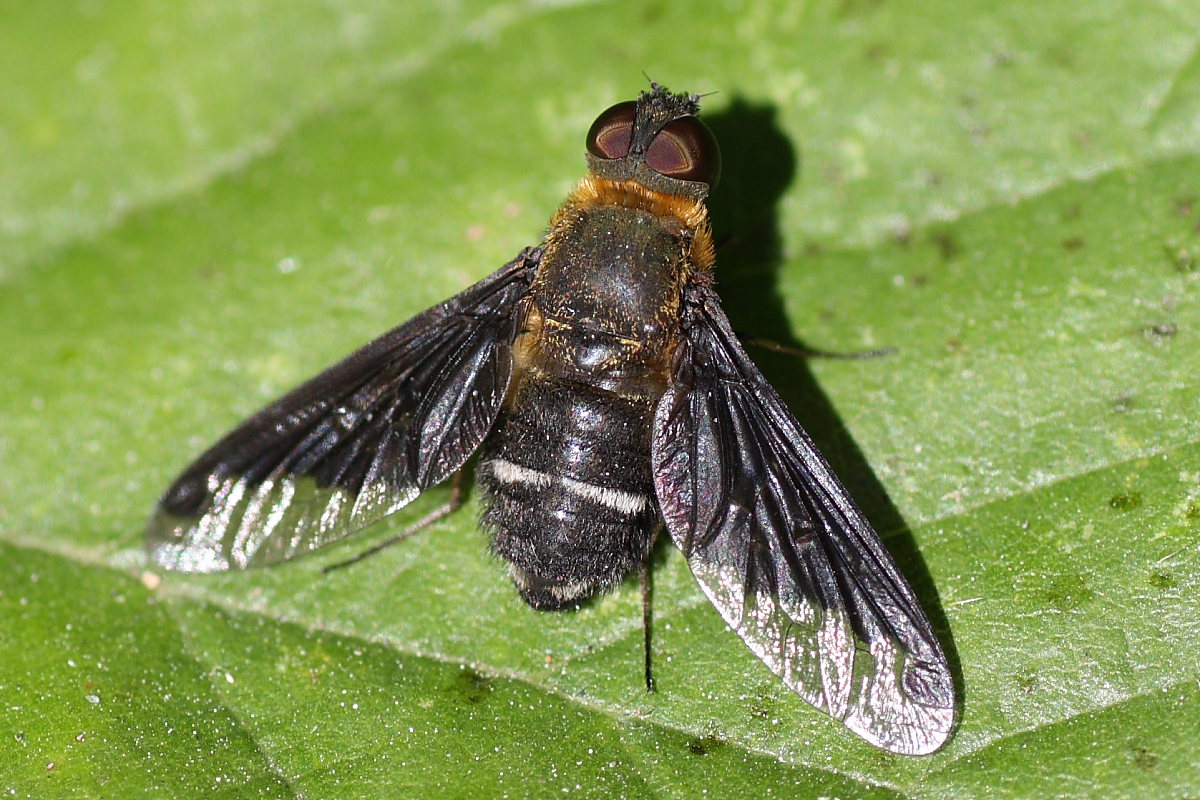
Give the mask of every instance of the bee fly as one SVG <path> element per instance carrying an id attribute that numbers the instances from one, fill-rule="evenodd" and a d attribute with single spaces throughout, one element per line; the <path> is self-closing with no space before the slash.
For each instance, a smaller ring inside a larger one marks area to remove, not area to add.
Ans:
<path id="1" fill-rule="evenodd" d="M 601 113 L 587 135 L 588 174 L 553 217 L 544 241 L 465 291 L 394 329 L 251 417 L 200 456 L 165 492 L 145 534 L 150 557 L 160 567 L 198 573 L 275 564 L 330 544 L 405 506 L 426 489 L 453 476 L 477 450 L 486 529 L 524 600 L 536 609 L 561 609 L 611 588 L 646 564 L 657 529 L 663 524 L 710 601 L 751 650 L 797 694 L 877 746 L 903 754 L 928 754 L 943 745 L 955 724 L 951 671 L 928 620 L 875 533 L 801 427 L 743 350 L 713 290 L 714 250 L 704 201 L 719 174 L 717 141 L 698 117 L 698 95 L 673 94 L 653 83 L 650 91 Z"/>

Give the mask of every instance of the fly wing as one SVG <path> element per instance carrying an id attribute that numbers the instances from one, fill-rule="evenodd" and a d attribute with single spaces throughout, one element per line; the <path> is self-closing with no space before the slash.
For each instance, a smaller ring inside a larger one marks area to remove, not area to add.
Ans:
<path id="1" fill-rule="evenodd" d="M 539 251 L 527 251 L 500 270 L 456 296 L 400 325 L 244 421 L 188 467 L 164 493 L 145 533 L 151 559 L 164 568 L 194 572 L 210 572 L 266 565 L 289 559 L 338 540 L 411 502 L 421 491 L 446 479 L 470 457 L 495 422 L 512 373 L 511 346 Z"/>
<path id="2" fill-rule="evenodd" d="M 800 425 L 743 350 L 712 290 L 694 285 L 685 292 L 683 335 L 672 384 L 655 411 L 652 452 L 654 482 L 666 527 L 711 602 L 757 656 L 810 704 L 838 719 L 874 745 L 902 754 L 926 754 L 939 748 L 951 734 L 956 714 L 950 669 L 924 612 L 877 536 Z"/>

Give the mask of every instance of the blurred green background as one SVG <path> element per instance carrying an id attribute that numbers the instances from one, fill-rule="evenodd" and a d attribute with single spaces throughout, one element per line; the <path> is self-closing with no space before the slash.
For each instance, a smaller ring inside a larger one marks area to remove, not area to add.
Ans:
<path id="1" fill-rule="evenodd" d="M 805 2 L 446 3 L 81 0 L 0 5 L 0 462 L 0 793 L 14 797 L 320 797 L 505 796 L 1182 797 L 1199 793 L 1200 547 L 1200 6 L 1185 2 L 1018 3 L 876 0 Z M 476 506 L 353 569 L 322 577 L 318 569 L 413 521 L 446 498 L 441 489 L 332 553 L 261 572 L 213 577 L 145 576 L 140 531 L 158 493 L 203 446 L 263 403 L 385 329 L 470 284 L 538 240 L 547 219 L 583 171 L 583 136 L 598 111 L 645 88 L 644 73 L 676 90 L 706 92 L 705 117 L 721 139 L 726 169 L 713 201 L 721 292 L 740 331 L 833 351 L 895 346 L 896 355 L 863 361 L 798 360 L 755 354 L 877 525 L 939 627 L 961 684 L 961 728 L 943 752 L 919 760 L 878 752 L 786 691 L 718 620 L 670 546 L 656 551 L 654 652 L 658 694 L 642 690 L 640 600 L 634 583 L 574 614 L 538 614 L 523 606 L 475 526 Z"/>

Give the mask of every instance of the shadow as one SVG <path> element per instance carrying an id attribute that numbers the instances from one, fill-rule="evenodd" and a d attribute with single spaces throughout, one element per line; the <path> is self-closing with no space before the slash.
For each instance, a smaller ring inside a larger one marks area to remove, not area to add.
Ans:
<path id="1" fill-rule="evenodd" d="M 726 109 L 702 116 L 722 147 L 722 176 L 709 201 L 717 250 L 717 287 L 733 327 L 744 338 L 763 338 L 806 351 L 846 349 L 833 342 L 814 347 L 793 335 L 777 285 L 783 254 L 777 205 L 786 189 L 799 179 L 803 160 L 776 121 L 776 107 L 735 98 Z M 960 704 L 963 690 L 960 661 L 938 594 L 908 526 L 814 378 L 806 360 L 750 346 L 748 352 L 796 416 L 875 529 L 885 535 L 885 545 L 912 586 L 941 641 L 951 667 Z M 872 360 L 877 369 L 888 369 L 892 362 L 885 356 Z"/>

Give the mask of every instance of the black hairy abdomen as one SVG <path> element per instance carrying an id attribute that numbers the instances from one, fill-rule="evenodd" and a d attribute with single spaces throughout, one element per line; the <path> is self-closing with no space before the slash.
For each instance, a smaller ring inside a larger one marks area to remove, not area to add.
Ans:
<path id="1" fill-rule="evenodd" d="M 513 565 L 513 577 L 524 599 L 534 608 L 549 610 L 572 606 L 584 598 L 609 589 L 646 560 L 658 518 L 649 468 L 651 398 L 640 395 L 626 396 L 587 385 L 541 375 L 523 380 L 484 445 L 476 477 L 485 495 L 483 521 L 492 536 L 492 550 Z"/>

